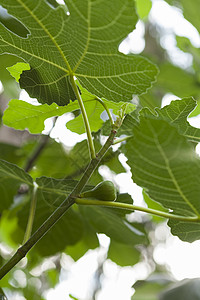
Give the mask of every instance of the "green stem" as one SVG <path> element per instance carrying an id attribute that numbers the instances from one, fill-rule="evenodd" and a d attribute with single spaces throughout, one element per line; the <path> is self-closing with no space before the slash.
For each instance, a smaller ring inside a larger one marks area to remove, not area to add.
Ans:
<path id="1" fill-rule="evenodd" d="M 180 221 L 195 222 L 200 222 L 200 218 L 198 217 L 186 217 L 178 215 L 168 213 L 164 212 L 149 208 L 142 207 L 134 205 L 126 204 L 127 203 L 114 202 L 102 201 L 96 200 L 82 199 L 78 198 L 74 200 L 76 204 L 87 205 L 92 205 L 110 207 L 116 208 L 127 209 L 132 211 L 136 211 L 135 210 L 144 212 L 155 215 L 160 217 L 178 220 Z"/>
<path id="2" fill-rule="evenodd" d="M 40 140 L 38 144 L 31 154 L 26 163 L 24 167 L 25 172 L 29 172 L 33 167 L 35 162 L 39 157 L 44 150 L 48 143 L 50 135 L 55 125 L 56 121 L 58 117 L 54 117 L 53 120 L 53 125 L 48 134 L 49 135 L 43 135 Z"/>
<path id="3" fill-rule="evenodd" d="M 24 165 L 24 170 L 27 172 L 29 172 L 32 168 L 34 164 L 34 163 L 38 158 L 39 156 L 42 152 L 47 144 L 49 139 L 49 135 L 45 135 L 41 137 L 41 140 L 39 144 L 34 150 L 30 157 L 26 163 L 25 167 Z"/>
<path id="4" fill-rule="evenodd" d="M 109 148 L 113 143 L 114 138 L 116 134 L 116 130 L 112 130 L 106 142 L 101 149 L 94 159 L 92 159 L 85 172 L 80 180 L 74 189 L 71 193 L 62 203 L 50 216 L 38 229 L 23 246 L 20 247 L 17 251 L 11 258 L 0 270 L 0 279 L 2 279 L 21 259 L 26 256 L 29 251 L 51 228 L 65 213 L 75 202 L 75 198 L 79 195 L 93 173 L 98 166 L 102 158 Z"/>
<path id="5" fill-rule="evenodd" d="M 113 144 L 114 145 L 122 142 L 127 140 L 128 139 L 132 137 L 133 136 L 125 136 L 127 137 L 120 138 L 114 141 Z"/>
<path id="6" fill-rule="evenodd" d="M 96 97 L 95 100 L 96 100 L 100 103 L 102 104 L 102 105 L 105 109 L 107 113 L 110 120 L 111 126 L 114 124 L 114 121 L 111 113 L 107 106 L 104 102 L 103 100 L 98 97 Z"/>
<path id="7" fill-rule="evenodd" d="M 37 200 L 37 194 L 36 196 L 38 186 L 35 183 L 33 190 L 31 202 L 30 207 L 29 216 L 27 225 L 23 243 L 24 243 L 30 238 L 32 231 L 33 223 L 35 215 L 36 206 Z"/>
<path id="8" fill-rule="evenodd" d="M 81 111 L 83 118 L 84 123 L 86 132 L 87 134 L 88 143 L 90 152 L 91 159 L 94 159 L 96 157 L 94 145 L 93 141 L 90 127 L 89 122 L 86 111 L 84 106 L 83 101 L 80 94 L 77 86 L 73 75 L 70 75 L 70 80 L 74 91 L 78 101 Z"/>

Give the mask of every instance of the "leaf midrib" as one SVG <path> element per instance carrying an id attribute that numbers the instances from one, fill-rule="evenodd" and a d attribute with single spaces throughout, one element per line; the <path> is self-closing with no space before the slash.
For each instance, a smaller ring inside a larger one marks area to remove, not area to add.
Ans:
<path id="1" fill-rule="evenodd" d="M 18 3 L 27 11 L 40 26 L 46 33 L 49 37 L 58 50 L 62 57 L 67 67 L 69 73 L 72 74 L 72 71 L 68 61 L 65 56 L 62 50 L 54 38 L 45 26 L 37 17 L 21 0 L 17 0 Z M 64 68 L 65 72 L 67 71 Z M 57 66 L 59 65 L 54 64 Z"/>
<path id="2" fill-rule="evenodd" d="M 88 25 L 88 33 L 87 40 L 84 51 L 81 56 L 75 67 L 73 68 L 73 72 L 75 72 L 81 63 L 85 56 L 89 47 L 90 39 L 91 28 L 90 24 L 91 20 L 91 2 L 92 1 L 88 0 L 88 17 L 87 21 Z"/>
<path id="3" fill-rule="evenodd" d="M 51 61 L 46 60 L 46 59 L 36 55 L 33 53 L 27 51 L 23 49 L 18 47 L 15 45 L 10 43 L 2 38 L 1 39 L 2 41 L 8 45 L 16 49 L 20 50 L 20 51 L 25 53 L 40 60 L 56 67 L 60 69 L 68 74 L 69 72 L 68 70 L 59 65 L 58 65 L 55 63 Z M 16 56 L 18 56 L 17 54 Z"/>
<path id="4" fill-rule="evenodd" d="M 156 136 L 155 137 L 155 142 L 158 149 L 165 162 L 166 168 L 177 190 L 181 197 L 184 201 L 193 211 L 198 217 L 200 217 L 200 213 L 197 210 L 191 203 L 188 199 L 184 194 L 175 177 L 172 171 L 170 166 L 169 161 L 163 149 Z"/>
<path id="5" fill-rule="evenodd" d="M 2 173 L 8 176 L 7 179 L 9 178 L 10 179 L 12 178 L 24 183 L 25 183 L 30 186 L 33 186 L 33 183 L 29 181 L 24 177 L 21 177 L 14 174 L 12 169 L 10 170 L 6 170 L 0 167 L 0 173 Z M 10 168 L 7 165 L 5 166 L 8 168 Z M 5 175 L 4 178 L 5 180 Z"/>

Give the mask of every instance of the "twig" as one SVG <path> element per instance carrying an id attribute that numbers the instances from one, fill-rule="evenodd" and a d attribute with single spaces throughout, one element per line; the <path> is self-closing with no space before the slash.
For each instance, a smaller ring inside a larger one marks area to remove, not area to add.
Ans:
<path id="1" fill-rule="evenodd" d="M 50 216 L 38 229 L 23 246 L 20 247 L 17 251 L 11 258 L 0 270 L 0 279 L 2 279 L 21 259 L 26 256 L 26 255 L 30 250 L 51 228 L 65 213 L 75 202 L 76 197 L 78 196 L 99 164 L 102 158 L 112 144 L 117 131 L 113 129 L 110 134 L 106 142 L 101 149 L 94 159 L 92 159 L 87 168 L 81 179 L 76 186 L 72 192 L 62 203 Z"/>
<path id="2" fill-rule="evenodd" d="M 42 136 L 41 141 L 32 154 L 29 159 L 28 159 L 24 168 L 25 171 L 28 172 L 32 169 L 34 163 L 42 152 L 45 147 L 47 144 L 49 139 L 49 135 L 44 135 L 46 136 Z"/>
<path id="3" fill-rule="evenodd" d="M 50 135 L 55 125 L 56 121 L 58 117 L 54 117 L 53 120 L 53 124 L 50 130 L 49 131 L 48 135 L 44 135 L 42 136 L 40 141 L 36 148 L 33 151 L 33 152 L 28 159 L 24 167 L 24 169 L 27 173 L 28 172 L 32 169 L 34 163 L 38 158 L 39 157 L 46 146 L 49 140 Z"/>
<path id="4" fill-rule="evenodd" d="M 111 125 L 111 127 L 114 123 L 114 121 L 111 113 L 107 106 L 104 102 L 103 100 L 98 97 L 96 97 L 96 99 L 105 109 L 109 118 Z"/>
<path id="5" fill-rule="evenodd" d="M 113 143 L 113 145 L 115 145 L 122 142 L 127 140 L 128 139 L 132 137 L 133 136 L 124 136 L 126 137 L 116 139 Z"/>
<path id="6" fill-rule="evenodd" d="M 35 184 L 33 189 L 31 202 L 30 204 L 30 208 L 28 220 L 23 243 L 24 243 L 30 238 L 32 231 L 33 224 L 34 220 L 36 207 L 37 199 L 37 194 L 36 196 L 37 190 L 37 185 Z"/>

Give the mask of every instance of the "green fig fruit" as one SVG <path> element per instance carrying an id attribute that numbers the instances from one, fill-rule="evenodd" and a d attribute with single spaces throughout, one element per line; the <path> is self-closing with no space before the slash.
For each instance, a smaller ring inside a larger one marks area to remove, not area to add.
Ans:
<path id="1" fill-rule="evenodd" d="M 114 184 L 110 181 L 107 180 L 100 183 L 95 187 L 91 190 L 81 193 L 80 197 L 83 198 L 92 198 L 103 201 L 115 201 L 116 199 L 117 193 Z"/>

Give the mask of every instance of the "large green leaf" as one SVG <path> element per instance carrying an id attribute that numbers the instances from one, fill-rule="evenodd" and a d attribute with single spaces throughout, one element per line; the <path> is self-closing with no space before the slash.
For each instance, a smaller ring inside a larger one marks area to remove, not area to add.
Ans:
<path id="1" fill-rule="evenodd" d="M 101 128 L 104 123 L 103 119 L 102 119 L 101 115 L 105 110 L 103 105 L 98 101 L 97 100 L 95 96 L 90 93 L 85 89 L 81 87 L 80 88 L 82 95 L 82 97 L 87 114 L 90 123 L 91 131 L 97 132 L 95 131 L 97 131 Z M 126 104 L 123 102 L 116 103 L 111 101 L 107 101 L 106 99 L 103 99 L 104 104 L 106 105 L 108 109 L 112 111 L 113 114 L 118 115 L 121 108 L 125 105 L 127 105 L 126 109 L 127 113 L 134 111 L 136 106 L 134 104 L 130 103 Z M 85 132 L 84 124 L 83 122 L 82 115 L 79 114 L 76 118 L 72 120 L 67 123 L 67 128 L 76 133 L 81 134 Z M 79 105 L 75 102 L 73 103 L 77 105 L 76 106 L 75 109 L 79 109 Z M 110 123 L 109 121 L 109 131 L 111 130 Z M 71 107 L 71 104 L 67 105 Z M 108 119 L 108 114 L 107 117 Z"/>
<path id="2" fill-rule="evenodd" d="M 1 159 L 8 161 L 12 163 L 18 164 L 24 159 L 24 155 L 22 151 L 20 151 L 20 147 L 13 145 L 12 145 L 5 143 L 1 143 L 0 141 L 0 155 Z"/>
<path id="3" fill-rule="evenodd" d="M 0 211 L 7 208 L 12 204 L 14 196 L 15 196 L 21 184 L 25 184 L 29 186 L 32 190 L 33 181 L 31 176 L 28 174 L 22 169 L 13 164 L 3 160 L 0 160 L 0 193 L 1 197 L 0 206 Z"/>
<path id="4" fill-rule="evenodd" d="M 68 107 L 64 106 L 60 107 L 57 104 L 53 103 L 50 105 L 45 104 L 36 106 L 21 100 L 14 99 L 9 102 L 9 106 L 4 113 L 3 120 L 4 124 L 15 129 L 22 130 L 28 129 L 32 133 L 41 133 L 44 129 L 44 121 L 48 118 L 55 116 L 60 116 L 69 111 Z M 72 105 L 73 107 L 73 102 Z"/>
<path id="5" fill-rule="evenodd" d="M 19 82 L 20 77 L 23 71 L 30 70 L 30 68 L 29 64 L 21 62 L 18 62 L 18 63 L 12 66 L 8 67 L 7 68 L 7 69 L 10 73 L 12 77 L 14 77 L 17 82 Z"/>
<path id="6" fill-rule="evenodd" d="M 198 12 L 199 8 L 200 2 L 199 0 L 190 0 L 189 2 L 186 0 L 180 0 L 183 10 L 184 16 L 187 20 L 193 24 L 200 33 L 200 21 Z"/>
<path id="7" fill-rule="evenodd" d="M 159 292 L 163 289 L 163 286 L 161 284 L 154 282 L 147 282 L 146 284 L 138 288 L 132 297 L 131 300 L 159 300 L 158 296 Z"/>
<path id="8" fill-rule="evenodd" d="M 133 127 L 137 125 L 137 119 L 131 115 L 127 114 L 124 119 L 122 124 L 117 132 L 117 136 L 124 135 L 132 135 L 132 131 Z M 109 135 L 110 133 L 110 122 L 108 121 L 106 121 L 103 126 L 102 129 L 102 134 L 105 135 Z"/>
<path id="9" fill-rule="evenodd" d="M 160 203 L 165 207 L 174 211 L 174 213 L 186 216 L 200 216 L 200 205 L 199 201 L 200 189 L 200 159 L 195 153 L 193 145 L 189 143 L 185 137 L 179 134 L 176 128 L 172 127 L 168 122 L 148 116 L 141 116 L 140 123 L 137 127 L 133 129 L 134 137 L 129 139 L 125 147 L 125 153 L 128 159 L 128 163 L 131 168 L 133 180 L 139 185 L 144 187 L 150 198 Z M 175 230 L 178 223 L 169 221 L 169 224 L 172 228 L 172 232 L 181 238 L 190 241 L 200 238 L 199 232 L 200 224 L 199 222 L 193 224 L 189 223 L 179 227 L 179 230 Z"/>
<path id="10" fill-rule="evenodd" d="M 43 175 L 50 177 L 58 178 L 79 179 L 85 170 L 88 165 L 90 158 L 88 151 L 88 147 L 87 140 L 81 142 L 76 144 L 70 151 L 66 151 L 62 144 L 52 141 L 51 139 L 37 160 L 34 164 L 35 168 L 31 169 L 31 174 L 34 178 L 39 177 Z M 106 164 L 112 171 L 116 173 L 120 173 L 125 171 L 119 160 L 119 151 L 114 151 L 110 148 L 100 163 L 100 165 Z M 92 177 L 92 185 L 98 183 L 102 178 L 96 170 Z M 94 138 L 95 148 L 98 152 L 101 146 L 99 142 Z"/>
<path id="11" fill-rule="evenodd" d="M 121 266 L 128 266 L 133 265 L 139 262 L 140 257 L 140 253 L 134 246 L 125 244 L 119 243 L 113 240 L 110 243 L 108 254 L 108 258 L 115 262 L 116 263 Z"/>
<path id="12" fill-rule="evenodd" d="M 164 63 L 159 66 L 160 70 L 160 72 L 158 78 L 157 86 L 156 87 L 161 89 L 164 92 L 170 92 L 174 94 L 179 97 L 190 97 L 188 96 L 198 97 L 200 93 L 200 85 L 194 73 L 191 73 L 169 63 Z"/>
<path id="13" fill-rule="evenodd" d="M 166 290 L 160 294 L 159 300 L 177 300 L 179 299 L 184 300 L 191 299 L 200 300 L 200 279 L 198 278 L 194 278 L 196 279 L 190 279 L 184 280 L 173 285 Z"/>
<path id="14" fill-rule="evenodd" d="M 8 71 L 9 70 L 6 70 L 7 67 L 12 65 L 16 63 L 18 61 L 21 59 L 14 56 L 6 54 L 2 55 L 0 55 L 0 68 L 1 70 L 0 75 L 0 79 L 2 83 L 4 88 L 4 92 L 6 96 L 14 98 L 19 96 L 19 88 L 15 81 L 14 80 L 10 75 Z"/>
<path id="15" fill-rule="evenodd" d="M 166 273 L 162 273 L 158 272 L 159 273 L 154 273 L 149 276 L 146 280 L 139 280 L 132 286 L 135 290 L 135 292 L 131 299 L 132 300 L 160 300 L 159 295 L 161 291 L 167 287 L 172 281 L 172 280 Z M 178 297 L 177 300 L 179 300 Z"/>
<path id="16" fill-rule="evenodd" d="M 154 109 L 156 113 L 159 118 L 167 121 L 178 129 L 178 131 L 190 140 L 196 142 L 200 142 L 200 129 L 191 126 L 187 120 L 187 118 L 191 112 L 195 109 L 196 105 L 196 101 L 192 98 L 188 98 L 184 98 L 181 100 L 172 101 L 170 104 L 166 106 L 161 109 L 157 108 Z M 150 111 L 147 109 L 141 110 L 141 114 L 146 115 L 151 115 Z"/>
<path id="17" fill-rule="evenodd" d="M 82 237 L 84 230 L 83 222 L 81 216 L 71 208 L 66 213 L 48 233 L 40 242 L 36 247 L 37 251 L 42 255 L 46 256 L 55 254 L 57 252 L 64 250 L 67 245 L 73 245 L 79 241 Z M 41 177 L 36 180 L 38 185 L 37 196 L 37 204 L 34 221 L 33 231 L 35 231 L 50 215 L 59 205 L 67 196 L 73 189 L 78 182 L 71 180 L 60 180 L 52 178 L 45 177 Z M 25 231 L 29 209 L 29 203 L 19 212 L 19 224 Z"/>
<path id="18" fill-rule="evenodd" d="M 167 212 L 169 211 L 160 204 L 161 203 L 156 202 L 153 200 L 143 191 L 143 198 L 145 202 L 149 208 L 154 209 L 158 211 L 162 211 Z M 153 215 L 152 218 L 154 222 L 163 222 L 163 218 L 155 215 Z"/>
<path id="19" fill-rule="evenodd" d="M 96 232 L 92 226 L 90 225 L 86 219 L 83 220 L 84 224 L 84 228 L 85 228 L 82 239 L 77 243 L 76 244 L 71 246 L 67 246 L 66 253 L 67 254 L 69 255 L 76 261 L 84 255 L 88 250 L 97 248 L 99 245 L 98 237 L 97 236 Z"/>
<path id="20" fill-rule="evenodd" d="M 30 96 L 38 98 L 40 102 L 50 104 L 55 101 L 58 105 L 65 105 L 76 98 L 72 89 L 69 78 L 71 74 L 75 75 L 83 87 L 84 87 L 94 94 L 117 102 L 131 100 L 133 94 L 140 94 L 145 92 L 151 85 L 154 80 L 157 73 L 156 67 L 147 60 L 139 56 L 127 56 L 118 52 L 117 48 L 119 44 L 135 26 L 137 19 L 134 7 L 134 0 L 128 0 L 95 1 L 87 0 L 65 0 L 70 14 L 66 13 L 62 6 L 58 6 L 56 9 L 50 6 L 44 0 L 36 1 L 28 0 L 24 1 L 20 0 L 1 0 L 0 4 L 9 11 L 7 12 L 15 17 L 26 27 L 29 33 L 25 39 L 0 25 L 0 53 L 11 53 L 22 58 L 25 61 L 30 64 L 31 70 L 23 72 L 20 79 L 20 85 L 27 90 Z"/>
<path id="21" fill-rule="evenodd" d="M 136 0 L 136 5 L 138 14 L 141 19 L 145 19 L 148 15 L 151 9 L 152 5 L 152 4 L 151 0 Z"/>
<path id="22" fill-rule="evenodd" d="M 24 101 L 14 99 L 9 102 L 9 107 L 5 110 L 4 114 L 3 119 L 4 124 L 15 129 L 22 130 L 28 129 L 32 133 L 41 133 L 44 129 L 44 121 L 48 118 L 55 116 L 60 116 L 66 113 L 79 109 L 79 105 L 77 101 L 71 103 L 66 106 L 58 106 L 55 102 L 48 106 L 47 104 L 35 106 Z M 91 131 L 97 131 L 100 129 L 104 122 L 101 117 L 101 113 L 105 110 L 101 103 L 98 102 L 92 94 L 89 98 L 83 94 L 83 99 L 86 111 L 89 119 Z M 81 134 L 85 132 L 85 129 L 82 117 L 82 115 L 80 115 L 67 123 L 67 127 L 72 131 Z M 113 113 L 117 114 L 117 112 L 124 103 L 125 102 L 116 103 L 109 101 L 103 100 L 109 109 L 112 109 Z M 129 102 L 130 109 L 134 110 L 135 106 Z"/>
<path id="23" fill-rule="evenodd" d="M 196 142 L 200 142 L 200 129 L 191 126 L 187 120 L 188 115 L 194 110 L 196 106 L 196 102 L 194 99 L 190 98 L 185 98 L 180 101 L 181 100 L 172 101 L 170 105 L 166 106 L 161 109 L 156 109 L 156 111 L 160 117 L 166 118 L 166 120 L 170 121 L 172 125 L 176 126 L 178 129 L 178 131 L 190 140 Z"/>
<path id="24" fill-rule="evenodd" d="M 98 233 L 103 233 L 105 234 L 117 242 L 129 245 L 133 245 L 137 244 L 144 243 L 145 239 L 144 233 L 139 230 L 122 218 L 118 216 L 115 212 L 109 209 L 101 207 L 88 207 L 84 206 L 79 208 L 84 218 L 86 218 L 92 225 Z"/>
<path id="25" fill-rule="evenodd" d="M 187 53 L 191 53 L 193 56 L 193 64 L 197 73 L 199 73 L 199 69 L 198 69 L 200 62 L 200 49 L 196 47 L 191 43 L 190 39 L 183 36 L 176 36 L 176 38 L 177 46 L 183 51 Z M 199 80 L 199 77 L 198 78 Z"/>

